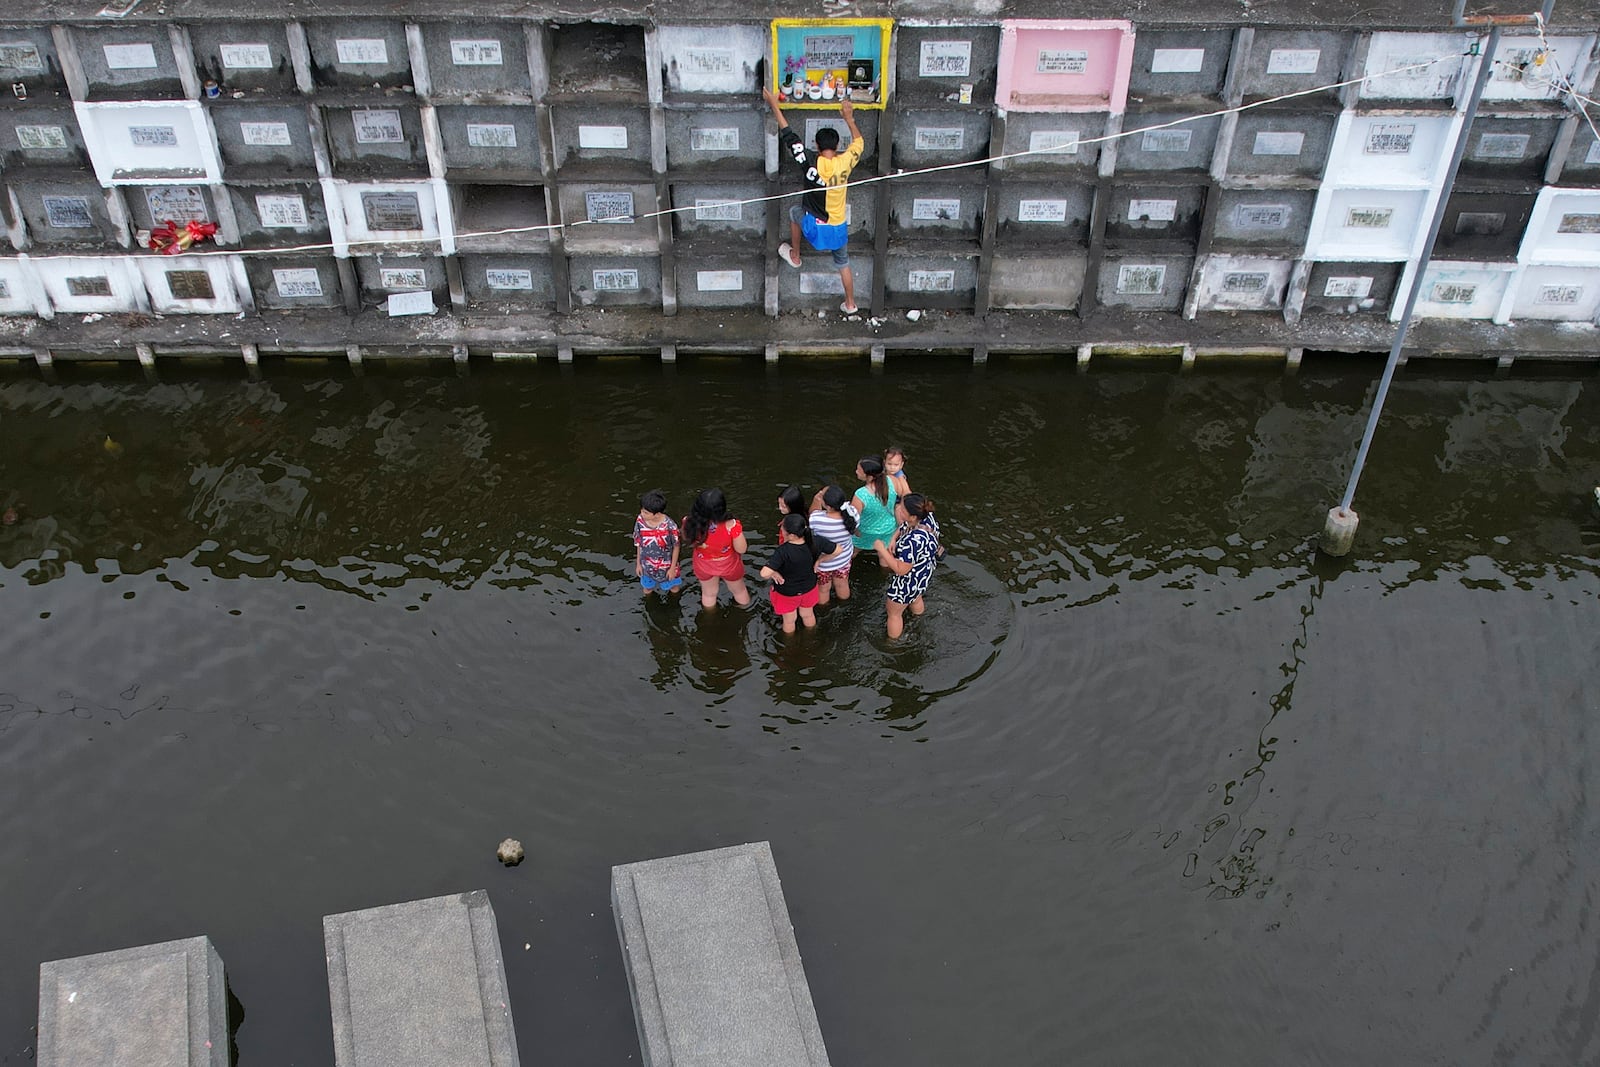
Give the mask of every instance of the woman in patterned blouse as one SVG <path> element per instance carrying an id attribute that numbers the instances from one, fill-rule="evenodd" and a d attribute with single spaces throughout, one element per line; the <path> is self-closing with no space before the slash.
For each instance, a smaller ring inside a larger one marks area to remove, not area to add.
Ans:
<path id="1" fill-rule="evenodd" d="M 923 494 L 911 493 L 895 502 L 895 515 L 899 525 L 889 545 L 880 540 L 873 543 L 881 564 L 893 572 L 886 591 L 887 636 L 892 639 L 900 637 L 904 628 L 904 615 L 908 605 L 912 615 L 922 615 L 925 609 L 923 597 L 928 587 L 940 551 L 938 526 L 933 516 L 934 503 Z"/>

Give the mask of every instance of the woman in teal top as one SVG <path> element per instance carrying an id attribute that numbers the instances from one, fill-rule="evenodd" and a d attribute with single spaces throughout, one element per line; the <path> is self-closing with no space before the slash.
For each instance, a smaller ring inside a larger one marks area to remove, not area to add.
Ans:
<path id="1" fill-rule="evenodd" d="M 859 515 L 856 532 L 853 539 L 857 551 L 874 552 L 873 543 L 879 540 L 888 541 L 897 527 L 894 511 L 897 495 L 885 471 L 880 456 L 862 458 L 856 469 L 856 476 L 865 484 L 855 492 L 854 498 Z"/>

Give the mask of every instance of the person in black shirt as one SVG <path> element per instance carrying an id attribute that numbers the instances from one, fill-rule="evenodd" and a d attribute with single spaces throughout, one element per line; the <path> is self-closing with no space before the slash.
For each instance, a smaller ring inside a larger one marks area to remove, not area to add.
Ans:
<path id="1" fill-rule="evenodd" d="M 785 515 L 782 526 L 782 540 L 760 572 L 760 576 L 773 582 L 769 595 L 775 611 L 781 617 L 784 633 L 794 633 L 797 618 L 808 628 L 815 625 L 814 609 L 819 598 L 816 566 L 819 559 L 836 555 L 842 548 L 831 541 L 814 535 L 805 516 L 799 513 Z M 853 546 L 843 546 L 844 551 L 853 551 Z"/>
<path id="2" fill-rule="evenodd" d="M 853 117 L 853 106 L 847 94 L 840 102 L 841 115 L 852 138 L 848 145 L 841 145 L 838 130 L 825 126 L 816 133 L 816 150 L 811 152 L 789 126 L 777 95 L 763 86 L 763 93 L 780 131 L 780 149 L 803 173 L 804 196 L 789 208 L 791 239 L 779 245 L 779 254 L 786 264 L 797 268 L 801 265 L 800 244 L 802 233 L 815 250 L 829 252 L 841 279 L 844 299 L 840 306 L 846 314 L 858 313 L 848 252 L 847 189 L 850 173 L 859 162 L 865 142 Z"/>

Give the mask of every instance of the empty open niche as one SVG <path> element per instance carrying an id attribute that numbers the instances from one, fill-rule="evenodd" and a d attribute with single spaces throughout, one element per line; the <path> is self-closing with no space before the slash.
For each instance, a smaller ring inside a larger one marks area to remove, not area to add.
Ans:
<path id="1" fill-rule="evenodd" d="M 459 244 L 462 248 L 501 248 L 548 244 L 550 234 L 543 227 L 549 222 L 543 187 L 534 185 L 465 184 L 454 187 L 456 218 L 460 233 Z M 499 233 L 508 230 L 517 232 Z"/>
<path id="2" fill-rule="evenodd" d="M 612 93 L 645 95 L 647 87 L 643 28 L 636 26 L 587 23 L 552 26 L 551 91 L 555 93 Z"/>

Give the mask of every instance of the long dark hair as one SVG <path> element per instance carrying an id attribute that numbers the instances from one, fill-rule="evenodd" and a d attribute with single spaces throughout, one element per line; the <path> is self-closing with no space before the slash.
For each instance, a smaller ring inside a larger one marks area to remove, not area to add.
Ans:
<path id="1" fill-rule="evenodd" d="M 700 492 L 693 502 L 690 513 L 683 519 L 682 528 L 685 543 L 691 546 L 703 544 L 711 528 L 725 521 L 727 517 L 727 508 L 725 495 L 721 489 L 713 487 Z"/>
<path id="2" fill-rule="evenodd" d="M 798 486 L 791 485 L 785 487 L 781 492 L 779 498 L 789 514 L 803 514 L 805 510 L 805 498 L 803 492 Z"/>
<path id="3" fill-rule="evenodd" d="M 911 493 L 900 499 L 899 503 L 904 507 L 909 515 L 920 523 L 924 520 L 930 518 L 935 510 L 934 502 L 924 494 L 918 493 Z"/>
<path id="4" fill-rule="evenodd" d="M 859 466 L 866 478 L 867 483 L 883 505 L 887 506 L 889 498 L 889 488 L 885 476 L 881 456 L 869 456 L 860 459 Z"/>
<path id="5" fill-rule="evenodd" d="M 849 498 L 843 489 L 836 485 L 829 485 L 824 489 L 822 497 L 823 503 L 829 510 L 837 511 L 848 533 L 854 536 L 857 531 L 857 522 L 855 518 L 845 506 Z"/>
<path id="6" fill-rule="evenodd" d="M 819 556 L 812 529 L 806 516 L 800 512 L 791 512 L 782 519 L 782 527 L 785 533 L 791 536 L 798 536 L 802 537 L 813 561 Z"/>

